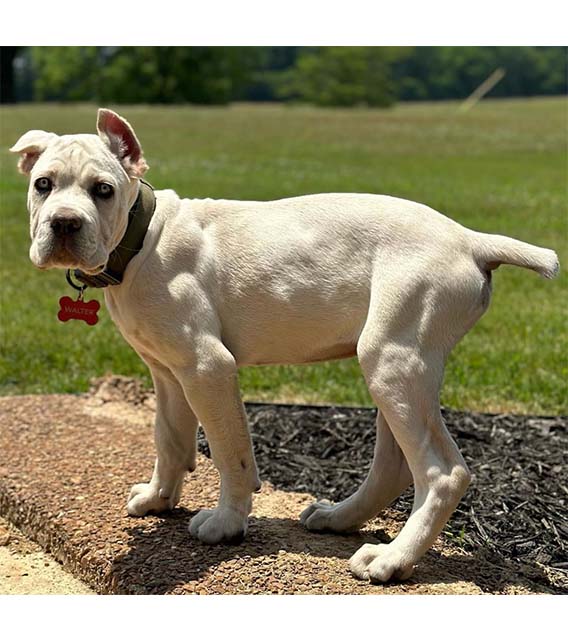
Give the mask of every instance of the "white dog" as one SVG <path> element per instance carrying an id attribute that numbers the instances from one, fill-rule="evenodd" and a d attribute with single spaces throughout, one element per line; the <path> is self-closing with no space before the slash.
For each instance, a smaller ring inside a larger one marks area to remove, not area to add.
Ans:
<path id="1" fill-rule="evenodd" d="M 350 565 L 356 577 L 380 581 L 408 578 L 421 556 L 429 549 L 459 502 L 470 481 L 469 471 L 442 419 L 438 398 L 448 353 L 485 312 L 490 300 L 492 270 L 505 263 L 532 269 L 551 279 L 559 268 L 555 252 L 505 237 L 474 232 L 421 204 L 387 196 L 360 194 L 322 194 L 265 202 L 181 198 L 171 189 L 154 192 L 140 180 L 147 168 L 139 142 L 129 123 L 113 112 L 102 108 L 98 113 L 98 135 L 58 135 L 37 130 L 26 132 L 10 150 L 21 154 L 20 171 L 31 175 L 27 204 L 31 215 L 31 260 L 38 268 L 74 268 L 83 282 L 105 287 L 105 300 L 114 322 L 151 370 L 157 396 L 155 435 L 157 457 L 151 482 L 133 486 L 126 509 L 135 517 L 172 508 L 178 502 L 185 472 L 195 470 L 197 422 L 203 425 L 221 481 L 219 504 L 214 510 L 202 510 L 189 522 L 191 534 L 210 544 L 244 537 L 253 493 L 260 484 L 236 374 L 239 366 L 308 363 L 357 355 L 370 392 L 379 409 L 374 460 L 365 482 L 352 496 L 338 504 L 314 503 L 299 518 L 310 531 L 351 531 L 375 516 L 414 481 L 415 496 L 412 514 L 394 541 L 387 545 L 365 545 L 353 555 Z"/>

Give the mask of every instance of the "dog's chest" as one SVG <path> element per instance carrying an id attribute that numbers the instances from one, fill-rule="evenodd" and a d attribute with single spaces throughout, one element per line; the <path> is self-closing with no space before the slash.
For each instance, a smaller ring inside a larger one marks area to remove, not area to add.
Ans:
<path id="1" fill-rule="evenodd" d="M 140 313 L 139 306 L 123 293 L 119 294 L 108 289 L 105 292 L 105 300 L 106 306 L 111 318 L 127 342 L 138 352 L 147 352 L 147 342 L 145 339 L 145 330 L 144 317 Z"/>

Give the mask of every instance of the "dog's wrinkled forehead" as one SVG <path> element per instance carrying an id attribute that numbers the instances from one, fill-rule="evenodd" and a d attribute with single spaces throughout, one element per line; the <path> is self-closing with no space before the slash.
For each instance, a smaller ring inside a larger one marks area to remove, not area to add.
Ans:
<path id="1" fill-rule="evenodd" d="M 48 146 L 45 151 L 39 158 L 32 171 L 34 177 L 41 175 L 57 176 L 59 182 L 66 181 L 73 182 L 94 175 L 104 175 L 108 180 L 112 177 L 117 181 L 128 180 L 127 174 L 118 160 L 110 151 L 98 135 L 82 134 L 80 135 L 67 135 L 59 137 Z"/>

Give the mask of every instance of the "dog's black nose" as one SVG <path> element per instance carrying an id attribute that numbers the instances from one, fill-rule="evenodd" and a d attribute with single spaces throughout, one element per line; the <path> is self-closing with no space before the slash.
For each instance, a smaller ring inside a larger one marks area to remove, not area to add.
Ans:
<path id="1" fill-rule="evenodd" d="M 53 218 L 50 225 L 56 237 L 62 238 L 63 237 L 73 235 L 81 229 L 82 223 L 80 217 L 67 215 L 65 216 L 57 216 Z"/>

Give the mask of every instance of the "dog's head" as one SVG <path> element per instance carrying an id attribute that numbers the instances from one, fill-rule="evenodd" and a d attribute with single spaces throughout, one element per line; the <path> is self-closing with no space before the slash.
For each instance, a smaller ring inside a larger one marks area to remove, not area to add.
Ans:
<path id="1" fill-rule="evenodd" d="M 9 151 L 21 154 L 18 169 L 30 177 L 28 200 L 31 240 L 30 259 L 39 268 L 79 268 L 88 273 L 95 274 L 103 270 L 113 249 L 117 246 L 126 229 L 129 211 L 137 196 L 140 178 L 148 168 L 136 135 L 128 122 L 110 110 L 99 109 L 97 127 L 98 135 L 85 134 L 60 136 L 40 130 L 27 131 Z"/>

